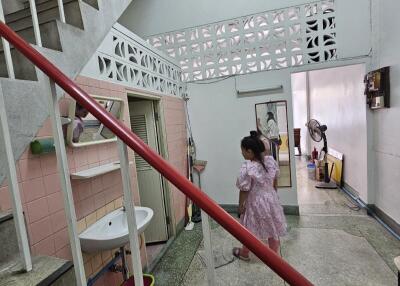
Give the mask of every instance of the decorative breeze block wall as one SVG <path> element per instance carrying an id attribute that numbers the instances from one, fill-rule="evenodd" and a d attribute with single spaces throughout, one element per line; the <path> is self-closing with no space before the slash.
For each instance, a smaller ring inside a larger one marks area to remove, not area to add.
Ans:
<path id="1" fill-rule="evenodd" d="M 196 27 L 151 36 L 146 40 L 157 49 L 178 60 L 182 71 L 182 80 L 186 82 L 261 71 L 279 69 L 333 60 L 337 58 L 335 11 L 334 0 L 325 0 L 292 7 L 260 13 Z"/>

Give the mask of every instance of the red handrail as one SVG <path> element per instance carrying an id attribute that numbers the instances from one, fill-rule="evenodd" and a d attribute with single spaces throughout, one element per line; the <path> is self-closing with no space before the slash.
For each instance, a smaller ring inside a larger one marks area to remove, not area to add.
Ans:
<path id="1" fill-rule="evenodd" d="M 165 160 L 150 148 L 137 136 L 127 127 L 121 123 L 112 115 L 103 108 L 92 98 L 65 75 L 47 59 L 31 46 L 4 23 L 0 21 L 0 36 L 3 37 L 56 83 L 107 127 L 128 146 L 143 158 L 173 184 L 193 201 L 197 205 L 235 237 L 245 245 L 259 258 L 282 278 L 291 285 L 309 286 L 313 284 L 310 282 L 274 252 L 269 249 L 264 243 L 259 240 L 217 204 L 176 170 Z"/>

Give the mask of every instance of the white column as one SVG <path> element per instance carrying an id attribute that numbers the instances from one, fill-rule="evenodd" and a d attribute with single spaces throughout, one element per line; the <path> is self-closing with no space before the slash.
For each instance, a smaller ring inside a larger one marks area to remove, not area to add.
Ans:
<path id="1" fill-rule="evenodd" d="M 7 118 L 4 98 L 2 90 L 0 86 L 0 131 L 2 134 L 3 142 L 0 142 L 0 144 L 4 146 L 6 158 L 6 160 L 8 167 L 7 171 L 9 190 L 11 194 L 13 206 L 13 212 L 17 236 L 19 247 L 21 253 L 24 270 L 28 272 L 32 270 L 32 264 L 30 251 L 24 218 L 23 211 L 18 183 L 17 176 L 10 135 Z"/>
<path id="2" fill-rule="evenodd" d="M 141 259 L 140 254 L 140 250 L 136 220 L 136 216 L 134 206 L 132 193 L 131 189 L 131 185 L 129 163 L 127 147 L 125 143 L 118 138 L 118 148 L 121 168 L 121 172 L 123 183 L 124 203 L 128 226 L 130 247 L 131 251 L 131 260 L 133 268 L 134 275 L 135 285 L 139 286 L 143 286 L 143 277 Z"/>
<path id="3" fill-rule="evenodd" d="M 201 209 L 202 226 L 202 230 L 204 242 L 205 256 L 206 260 L 207 274 L 208 285 L 212 286 L 216 285 L 215 272 L 214 258 L 212 246 L 211 241 L 211 230 L 209 220 L 209 216 L 202 210 Z M 201 172 L 197 171 L 198 179 L 199 184 L 198 185 L 200 189 L 202 189 L 201 184 Z"/>
<path id="4" fill-rule="evenodd" d="M 64 138 L 62 129 L 60 113 L 58 103 L 55 83 L 50 79 L 51 94 L 49 96 L 48 100 L 50 117 L 52 125 L 52 129 L 57 158 L 58 168 L 63 195 L 65 212 L 67 220 L 69 238 L 73 259 L 75 273 L 78 286 L 86 286 L 86 280 L 84 267 L 80 243 L 77 230 L 76 216 L 74 204 L 71 184 Z"/>
<path id="5" fill-rule="evenodd" d="M 66 22 L 64 8 L 63 4 L 63 0 L 57 0 L 58 4 L 60 19 L 61 22 L 64 23 Z"/>
<path id="6" fill-rule="evenodd" d="M 214 258 L 213 251 L 211 243 L 211 231 L 209 221 L 209 217 L 205 212 L 201 211 L 202 223 L 202 229 L 204 241 L 205 254 L 206 258 L 207 273 L 208 285 L 212 286 L 216 285 L 215 281 L 215 271 Z"/>
<path id="7" fill-rule="evenodd" d="M 11 55 L 10 46 L 8 42 L 2 37 L 3 50 L 4 50 L 6 65 L 7 70 L 9 78 L 11 79 L 15 79 L 15 76 L 13 64 Z M 4 22 L 5 23 L 4 11 L 3 8 L 2 1 L 0 1 L 0 21 Z"/>
<path id="8" fill-rule="evenodd" d="M 310 83 L 310 76 L 308 71 L 306 71 L 306 99 L 307 117 L 307 123 L 310 121 L 311 117 L 311 103 L 310 98 L 311 94 Z M 307 151 L 307 155 L 310 156 L 311 156 L 313 150 L 311 150 L 311 139 L 309 135 L 308 128 L 307 131 L 306 143 Z"/>
<path id="9" fill-rule="evenodd" d="M 29 0 L 30 8 L 32 19 L 34 32 L 36 43 L 40 48 L 42 46 L 42 42 L 40 33 L 40 29 L 39 25 L 37 12 L 36 7 L 35 0 Z"/>

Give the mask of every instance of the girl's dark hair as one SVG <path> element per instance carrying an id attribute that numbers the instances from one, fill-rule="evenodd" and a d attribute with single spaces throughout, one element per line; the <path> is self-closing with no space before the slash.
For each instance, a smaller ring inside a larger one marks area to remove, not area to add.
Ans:
<path id="1" fill-rule="evenodd" d="M 246 150 L 252 150 L 254 154 L 256 160 L 261 163 L 261 164 L 267 173 L 268 172 L 266 167 L 264 163 L 264 159 L 262 154 L 265 150 L 265 146 L 261 140 L 259 139 L 260 133 L 256 131 L 250 131 L 250 136 L 244 137 L 241 142 L 241 147 L 245 149 Z"/>

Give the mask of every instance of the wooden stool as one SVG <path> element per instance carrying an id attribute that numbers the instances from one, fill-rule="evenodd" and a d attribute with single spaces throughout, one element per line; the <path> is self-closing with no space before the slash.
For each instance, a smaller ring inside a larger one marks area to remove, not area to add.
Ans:
<path id="1" fill-rule="evenodd" d="M 294 128 L 294 138 L 295 148 L 298 148 L 299 154 L 300 157 L 302 155 L 301 148 L 301 128 Z"/>

